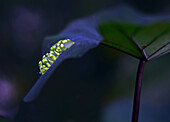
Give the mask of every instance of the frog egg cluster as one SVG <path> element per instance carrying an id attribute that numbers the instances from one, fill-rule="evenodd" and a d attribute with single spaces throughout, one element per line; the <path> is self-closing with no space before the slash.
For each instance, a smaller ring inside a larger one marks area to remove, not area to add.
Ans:
<path id="1" fill-rule="evenodd" d="M 40 74 L 43 74 L 41 75 L 45 74 L 45 73 L 52 65 L 57 58 L 66 50 L 72 46 L 75 42 L 74 42 L 69 39 L 64 39 L 66 40 L 61 40 L 56 43 L 55 44 L 51 46 L 50 51 L 51 52 L 47 53 L 44 55 L 43 56 L 41 61 L 39 61 L 39 64 Z"/>

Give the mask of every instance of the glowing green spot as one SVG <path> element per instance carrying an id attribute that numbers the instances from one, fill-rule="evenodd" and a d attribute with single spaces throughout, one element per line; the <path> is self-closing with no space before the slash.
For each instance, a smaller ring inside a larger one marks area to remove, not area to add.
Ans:
<path id="1" fill-rule="evenodd" d="M 39 60 L 39 65 L 42 66 L 42 62 L 40 61 Z"/>
<path id="2" fill-rule="evenodd" d="M 44 69 L 40 70 L 40 71 L 42 75 L 45 74 L 46 70 Z"/>
<path id="3" fill-rule="evenodd" d="M 54 54 L 54 51 L 50 51 L 50 54 Z"/>
<path id="4" fill-rule="evenodd" d="M 63 40 L 62 43 L 67 43 L 69 41 L 67 40 Z"/>
<path id="5" fill-rule="evenodd" d="M 63 50 L 59 47 L 57 47 L 56 50 L 58 52 L 62 51 Z"/>
<path id="6" fill-rule="evenodd" d="M 49 67 L 50 67 L 52 66 L 48 63 L 45 64 Z"/>
<path id="7" fill-rule="evenodd" d="M 42 59 L 43 64 L 44 63 L 47 63 L 48 62 L 47 58 L 46 58 Z"/>
<path id="8" fill-rule="evenodd" d="M 50 69 L 46 67 L 46 68 L 43 69 L 47 71 L 48 69 Z"/>
<path id="9" fill-rule="evenodd" d="M 53 63 L 55 62 L 51 60 L 47 60 L 51 63 Z"/>
<path id="10" fill-rule="evenodd" d="M 57 58 L 57 57 L 53 55 L 51 58 L 54 62 Z"/>
<path id="11" fill-rule="evenodd" d="M 55 51 L 53 52 L 58 56 L 61 54 Z"/>
<path id="12" fill-rule="evenodd" d="M 42 69 L 46 67 L 47 66 L 43 65 L 39 68 Z"/>
<path id="13" fill-rule="evenodd" d="M 61 44 L 61 47 L 64 52 L 67 48 L 63 45 L 65 44 Z"/>
<path id="14" fill-rule="evenodd" d="M 44 56 L 43 54 L 43 59 L 46 58 L 45 54 Z"/>
<path id="15" fill-rule="evenodd" d="M 56 45 L 54 45 L 50 48 L 52 51 L 56 50 Z"/>
<path id="16" fill-rule="evenodd" d="M 53 56 L 50 52 L 48 56 L 48 57 L 52 58 Z"/>
<path id="17" fill-rule="evenodd" d="M 50 60 L 55 61 L 56 60 L 56 56 L 52 55 L 54 54 L 49 53 L 48 58 Z"/>
<path id="18" fill-rule="evenodd" d="M 61 44 L 60 47 L 63 48 L 64 48 L 64 44 Z"/>

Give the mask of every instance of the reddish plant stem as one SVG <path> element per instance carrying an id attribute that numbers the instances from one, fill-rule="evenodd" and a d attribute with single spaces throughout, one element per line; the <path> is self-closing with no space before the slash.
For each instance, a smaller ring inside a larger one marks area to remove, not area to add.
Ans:
<path id="1" fill-rule="evenodd" d="M 132 122 L 138 122 L 139 111 L 140 103 L 141 90 L 142 82 L 144 68 L 146 61 L 142 60 L 140 60 L 140 61 L 137 73 L 136 82 L 135 90 L 134 97 L 133 109 L 132 118 Z"/>

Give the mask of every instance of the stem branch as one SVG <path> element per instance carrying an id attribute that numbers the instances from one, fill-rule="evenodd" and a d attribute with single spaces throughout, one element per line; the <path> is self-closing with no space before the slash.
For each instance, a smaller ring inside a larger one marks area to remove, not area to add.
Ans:
<path id="1" fill-rule="evenodd" d="M 142 82 L 144 68 L 146 61 L 142 60 L 140 60 L 140 61 L 137 73 L 136 83 L 134 97 L 133 109 L 132 118 L 132 122 L 138 122 L 139 111 L 140 103 L 141 90 Z"/>

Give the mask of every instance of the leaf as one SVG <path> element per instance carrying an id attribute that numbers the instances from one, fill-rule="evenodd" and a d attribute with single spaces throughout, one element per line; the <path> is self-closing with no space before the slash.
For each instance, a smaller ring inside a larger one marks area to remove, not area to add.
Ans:
<path id="1" fill-rule="evenodd" d="M 170 23 L 165 22 L 160 23 L 156 23 L 147 25 L 140 24 L 136 25 L 128 23 L 118 23 L 114 22 L 114 24 L 112 23 L 104 24 L 100 25 L 99 29 L 104 38 L 103 44 L 107 45 L 122 51 L 124 52 L 140 59 L 149 60 L 156 58 L 160 56 L 169 52 L 170 52 Z"/>
<path id="2" fill-rule="evenodd" d="M 108 45 L 124 52 L 139 58 L 142 58 L 143 56 L 140 49 L 136 44 L 130 37 L 130 33 L 135 30 L 136 26 L 126 25 L 128 24 L 123 25 L 119 24 L 105 24 L 101 26 L 100 27 L 100 31 L 101 33 L 104 37 L 104 41 L 102 43 L 106 45 Z M 121 28 L 123 28 L 125 32 L 127 28 L 128 35 L 127 34 L 127 33 L 122 31 Z M 129 28 L 130 31 L 128 31 Z"/>
<path id="3" fill-rule="evenodd" d="M 31 101 L 35 99 L 39 94 L 44 85 L 48 79 L 58 66 L 65 60 L 71 58 L 76 58 L 80 57 L 88 51 L 93 48 L 97 47 L 101 42 L 106 45 L 110 46 L 136 57 L 142 59 L 144 58 L 149 60 L 153 58 L 166 53 L 169 52 L 170 47 L 169 46 L 169 24 L 170 16 L 150 16 L 139 13 L 128 7 L 121 7 L 109 10 L 100 12 L 91 16 L 87 18 L 83 18 L 70 23 L 66 29 L 57 35 L 45 38 L 43 48 L 43 54 L 50 52 L 50 47 L 56 43 L 60 40 L 65 39 L 69 39 L 74 42 L 74 45 L 62 53 L 52 65 L 45 73 L 45 74 L 41 76 L 25 97 L 23 101 Z M 152 41 L 154 42 L 148 46 L 146 45 L 156 38 L 156 41 Z M 143 51 L 144 45 L 146 47 Z M 165 34 L 164 31 L 168 31 Z"/>
<path id="4" fill-rule="evenodd" d="M 64 39 L 69 39 L 74 42 L 75 42 L 74 45 L 67 50 L 62 53 L 59 57 L 53 64 L 50 68 L 51 69 L 47 70 L 45 74 L 39 77 L 39 78 L 35 84 L 31 89 L 27 95 L 25 96 L 24 101 L 28 102 L 34 100 L 39 94 L 44 85 L 47 81 L 51 75 L 60 64 L 65 60 L 69 58 L 76 58 L 80 57 L 84 54 L 89 50 L 99 45 L 100 41 L 104 40 L 103 39 L 102 37 L 93 26 L 92 21 L 90 21 L 87 19 L 82 19 L 84 20 L 79 20 L 72 23 L 62 32 L 59 35 L 55 36 L 47 37 L 44 41 L 44 48 L 43 54 L 47 53 L 52 45 L 58 42 L 59 40 Z"/>

